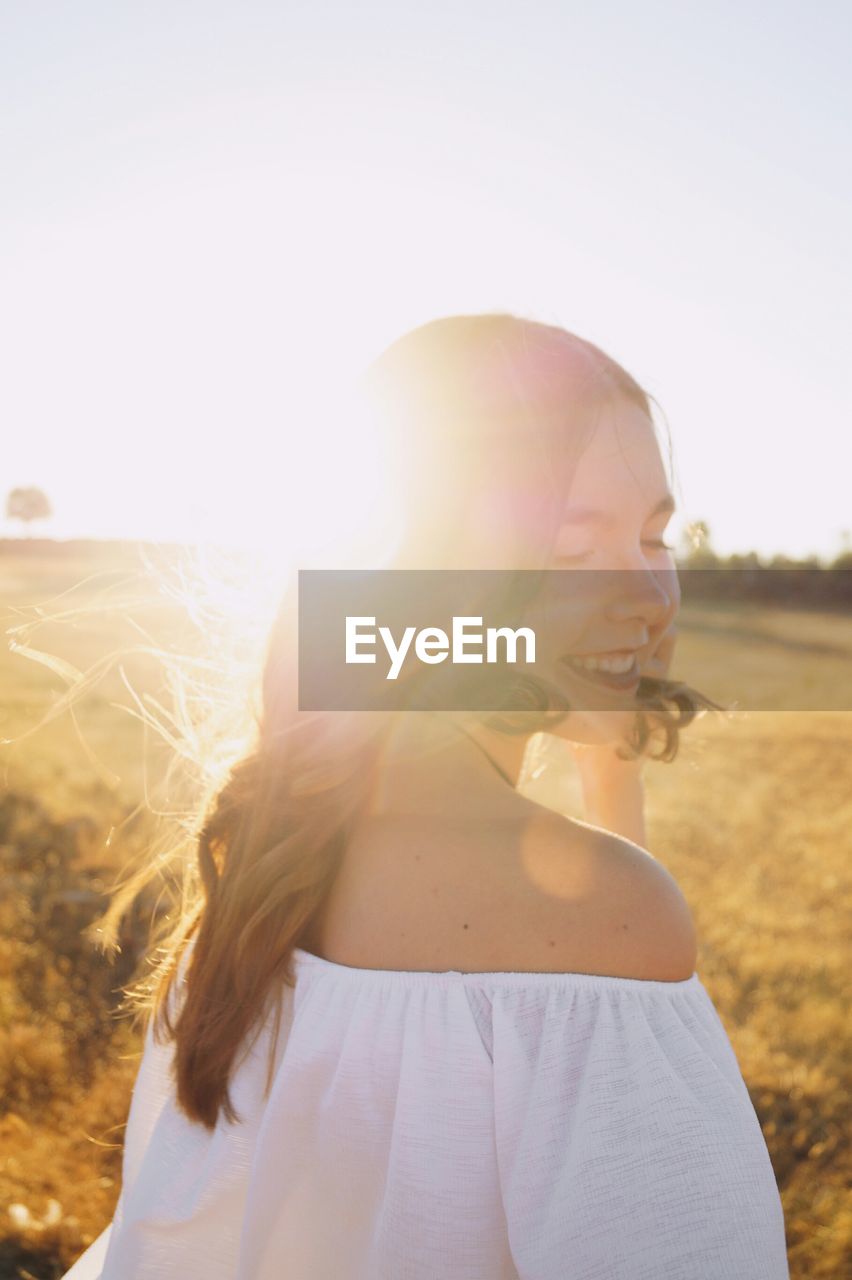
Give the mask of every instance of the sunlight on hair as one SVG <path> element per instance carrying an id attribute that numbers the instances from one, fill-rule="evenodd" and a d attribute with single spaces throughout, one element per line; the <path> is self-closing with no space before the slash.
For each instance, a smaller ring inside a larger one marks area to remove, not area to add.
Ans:
<path id="1" fill-rule="evenodd" d="M 291 431 L 268 443 L 267 455 L 257 461 L 256 484 L 235 493 L 219 524 L 203 521 L 191 542 L 104 544 L 103 566 L 62 591 L 16 607 L 5 632 L 10 651 L 47 669 L 60 685 L 35 723 L 3 744 L 13 749 L 67 715 L 92 774 L 109 793 L 131 795 L 137 790 L 135 765 L 130 777 L 115 756 L 87 736 L 86 725 L 92 703 L 108 704 L 116 726 L 132 720 L 142 732 L 140 797 L 110 833 L 107 844 L 122 844 L 121 867 L 110 911 L 87 930 L 87 937 L 112 950 L 118 921 L 153 866 L 190 898 L 197 889 L 192 855 L 200 821 L 237 762 L 256 744 L 267 648 L 279 607 L 295 590 L 299 568 L 381 568 L 392 561 L 405 523 L 401 485 L 391 477 L 391 454 L 377 417 L 362 394 L 344 386 L 289 394 Z M 156 823 L 136 856 L 123 837 L 140 811 Z"/>
<path id="2" fill-rule="evenodd" d="M 263 667 L 271 625 L 292 572 L 289 564 L 242 549 L 202 545 L 178 547 L 140 544 L 117 551 L 115 564 L 78 580 L 69 589 L 35 603 L 15 606 L 13 623 L 5 631 L 11 653 L 45 667 L 65 687 L 53 694 L 43 713 L 25 731 L 2 741 L 11 750 L 68 716 L 93 777 L 107 793 L 124 798 L 106 841 L 119 869 L 110 910 L 84 930 L 85 937 L 111 952 L 118 948 L 118 923 L 155 866 L 159 885 L 171 884 L 182 898 L 197 889 L 193 853 L 199 822 L 236 763 L 250 751 L 256 739 Z M 125 774 L 108 745 L 117 738 L 131 740 L 131 721 L 139 728 L 139 765 Z M 114 734 L 90 738 L 86 729 L 94 703 L 107 708 Z M 139 815 L 144 819 L 146 838 L 140 842 L 134 828 Z"/>

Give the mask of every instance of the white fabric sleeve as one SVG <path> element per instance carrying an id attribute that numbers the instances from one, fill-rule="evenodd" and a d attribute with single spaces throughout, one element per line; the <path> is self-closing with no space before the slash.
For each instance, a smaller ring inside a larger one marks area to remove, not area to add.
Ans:
<path id="1" fill-rule="evenodd" d="M 716 1280 L 789 1280 L 784 1223 L 778 1188 L 758 1120 L 726 1031 L 697 974 L 684 982 L 670 983 L 574 976 L 570 984 L 552 986 L 546 993 L 517 990 L 496 993 L 493 1009 L 495 1127 L 500 1183 L 512 1256 L 521 1280 Z"/>

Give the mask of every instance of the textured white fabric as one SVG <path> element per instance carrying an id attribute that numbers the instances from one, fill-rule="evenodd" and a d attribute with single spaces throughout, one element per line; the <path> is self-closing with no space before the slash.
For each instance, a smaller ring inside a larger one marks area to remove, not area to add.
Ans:
<path id="1" fill-rule="evenodd" d="M 768 1152 L 730 1041 L 698 974 L 677 983 L 577 974 L 406 972 L 350 968 L 295 950 L 295 989 L 286 988 L 270 1096 L 263 1098 L 272 1019 L 236 1069 L 230 1094 L 242 1123 L 220 1122 L 212 1134 L 188 1121 L 174 1106 L 170 1067 L 173 1045 L 155 1045 L 149 1024 L 126 1129 L 122 1192 L 112 1225 L 67 1274 L 81 1280 L 456 1280 L 788 1280 L 783 1212 Z"/>

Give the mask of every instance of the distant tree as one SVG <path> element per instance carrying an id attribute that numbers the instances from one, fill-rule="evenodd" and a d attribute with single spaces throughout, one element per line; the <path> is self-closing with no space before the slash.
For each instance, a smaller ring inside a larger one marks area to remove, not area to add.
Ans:
<path id="1" fill-rule="evenodd" d="M 48 498 L 44 491 L 36 486 L 14 488 L 8 494 L 6 504 L 6 518 L 21 520 L 28 529 L 30 522 L 49 518 L 53 513 L 52 507 Z"/>
<path id="2" fill-rule="evenodd" d="M 681 549 L 678 559 L 680 563 L 688 567 L 709 567 L 718 564 L 718 557 L 711 544 L 710 528 L 705 520 L 696 520 L 687 525 L 680 538 Z"/>
<path id="3" fill-rule="evenodd" d="M 829 563 L 829 568 L 846 572 L 852 571 L 852 530 L 845 528 L 840 531 L 840 548 L 838 553 Z"/>

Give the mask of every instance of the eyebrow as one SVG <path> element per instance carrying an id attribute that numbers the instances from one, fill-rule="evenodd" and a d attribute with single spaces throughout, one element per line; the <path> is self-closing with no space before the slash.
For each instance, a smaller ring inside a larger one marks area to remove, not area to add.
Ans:
<path id="1" fill-rule="evenodd" d="M 604 523 L 609 524 L 613 522 L 614 517 L 609 513 L 599 510 L 577 507 L 567 511 L 563 516 L 563 522 L 573 524 Z M 656 505 L 645 519 L 649 520 L 660 514 L 673 512 L 676 507 L 676 500 L 671 493 L 667 493 Z"/>

